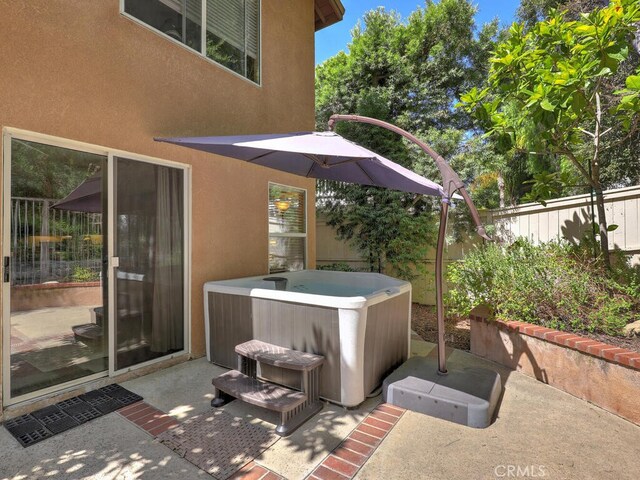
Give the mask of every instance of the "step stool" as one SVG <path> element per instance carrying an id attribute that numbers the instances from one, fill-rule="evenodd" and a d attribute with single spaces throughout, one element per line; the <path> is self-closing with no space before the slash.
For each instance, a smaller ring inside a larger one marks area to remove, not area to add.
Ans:
<path id="1" fill-rule="evenodd" d="M 276 428 L 276 434 L 286 437 L 323 407 L 319 397 L 319 371 L 324 361 L 324 356 L 297 351 L 257 340 L 252 340 L 235 346 L 235 351 L 238 355 L 238 370 L 232 370 L 213 379 L 214 399 L 211 404 L 214 408 L 226 404 L 225 393 L 242 401 L 280 413 L 280 422 Z M 301 376 L 301 391 L 257 379 L 257 362 L 299 372 Z"/>

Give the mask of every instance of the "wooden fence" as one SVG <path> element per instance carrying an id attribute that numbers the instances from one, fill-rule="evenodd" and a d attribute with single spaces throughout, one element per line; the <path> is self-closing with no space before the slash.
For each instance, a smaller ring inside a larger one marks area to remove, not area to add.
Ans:
<path id="1" fill-rule="evenodd" d="M 508 243 L 519 237 L 524 237 L 536 243 L 565 239 L 570 242 L 577 243 L 590 228 L 591 222 L 590 195 L 577 195 L 548 201 L 546 206 L 536 203 L 523 204 L 516 207 L 480 212 L 484 222 L 494 227 L 496 240 Z M 640 264 L 640 186 L 605 191 L 605 208 L 608 224 L 615 224 L 619 227 L 610 233 L 610 245 L 632 256 L 632 263 Z M 335 263 L 344 263 L 356 269 L 367 270 L 368 264 L 357 251 L 345 242 L 337 240 L 334 229 L 327 225 L 323 216 L 318 214 L 316 228 L 316 261 L 319 266 Z M 435 300 L 433 280 L 433 275 L 429 274 L 413 282 L 413 299 L 420 303 L 433 304 Z M 445 259 L 445 264 L 461 259 L 478 242 L 472 238 L 468 242 L 448 246 Z M 430 252 L 425 261 L 431 273 L 435 252 Z"/>

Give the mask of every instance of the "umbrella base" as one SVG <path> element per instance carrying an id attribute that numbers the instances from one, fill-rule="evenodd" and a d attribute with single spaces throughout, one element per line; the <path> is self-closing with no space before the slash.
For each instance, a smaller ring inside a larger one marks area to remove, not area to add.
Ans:
<path id="1" fill-rule="evenodd" d="M 435 358 L 417 356 L 411 358 L 385 379 L 383 383 L 383 400 L 393 405 L 420 413 L 476 428 L 485 428 L 490 425 L 502 391 L 501 378 L 497 372 L 484 368 L 456 366 L 455 362 L 448 363 L 448 375 L 440 375 L 437 371 L 438 366 Z"/>

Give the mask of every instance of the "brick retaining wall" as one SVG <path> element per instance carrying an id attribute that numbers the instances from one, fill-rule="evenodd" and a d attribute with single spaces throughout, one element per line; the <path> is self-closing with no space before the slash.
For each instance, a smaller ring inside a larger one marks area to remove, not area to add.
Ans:
<path id="1" fill-rule="evenodd" d="M 590 402 L 640 425 L 640 353 L 616 347 L 577 335 L 521 322 L 495 320 L 488 309 L 481 307 L 471 311 L 471 352 L 475 354 L 514 369 Z"/>

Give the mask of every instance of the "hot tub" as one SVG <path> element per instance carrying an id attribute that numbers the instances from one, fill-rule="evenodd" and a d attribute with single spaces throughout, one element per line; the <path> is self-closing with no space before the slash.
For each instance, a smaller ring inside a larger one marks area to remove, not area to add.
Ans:
<path id="1" fill-rule="evenodd" d="M 228 368 L 237 368 L 236 345 L 252 339 L 256 339 L 288 348 L 324 355 L 326 360 L 320 375 L 320 395 L 327 400 L 348 407 L 357 406 L 380 385 L 385 376 L 406 360 L 409 354 L 411 291 L 410 283 L 379 274 L 306 270 L 275 275 L 206 282 L 204 288 L 206 347 L 209 361 Z M 274 382 L 295 387 L 297 381 L 290 371 L 263 365 L 259 376 Z"/>

